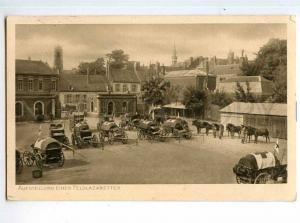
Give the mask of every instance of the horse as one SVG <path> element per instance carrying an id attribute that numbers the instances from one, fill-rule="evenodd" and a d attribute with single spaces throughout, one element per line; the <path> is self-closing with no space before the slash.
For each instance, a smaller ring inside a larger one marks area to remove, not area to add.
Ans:
<path id="1" fill-rule="evenodd" d="M 269 132 L 268 129 L 264 128 L 265 129 L 256 129 L 255 134 L 255 141 L 257 144 L 258 136 L 264 136 L 266 139 L 266 143 L 269 141 L 270 142 Z"/>
<path id="2" fill-rule="evenodd" d="M 249 126 L 241 125 L 243 134 L 243 138 L 244 142 L 247 142 L 247 138 L 248 138 L 248 142 L 250 142 L 252 136 L 255 136 L 256 128 Z"/>
<path id="3" fill-rule="evenodd" d="M 192 125 L 196 126 L 197 130 L 197 134 L 201 133 L 201 129 L 204 128 L 206 131 L 206 135 L 208 135 L 209 130 L 213 129 L 213 125 L 206 121 L 202 121 L 198 119 L 196 119 L 192 121 Z"/>
<path id="4" fill-rule="evenodd" d="M 226 130 L 228 131 L 228 137 L 230 133 L 231 137 L 234 137 L 234 134 L 237 133 L 238 133 L 239 137 L 239 139 L 241 134 L 242 128 L 241 126 L 236 126 L 230 123 L 229 122 L 226 126 Z"/>

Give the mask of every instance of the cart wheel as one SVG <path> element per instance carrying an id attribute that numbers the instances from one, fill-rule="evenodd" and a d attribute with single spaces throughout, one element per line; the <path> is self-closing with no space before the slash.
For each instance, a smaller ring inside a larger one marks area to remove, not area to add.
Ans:
<path id="1" fill-rule="evenodd" d="M 61 152 L 60 157 L 58 164 L 59 167 L 62 167 L 64 164 L 65 159 L 64 154 L 65 153 Z"/>
<path id="2" fill-rule="evenodd" d="M 44 161 L 41 155 L 40 154 L 36 154 L 35 157 L 35 163 L 38 168 L 41 169 L 43 168 L 43 165 Z"/>
<path id="3" fill-rule="evenodd" d="M 128 136 L 129 135 L 125 134 L 123 139 L 122 140 L 122 144 L 127 144 L 128 142 Z"/>
<path id="4" fill-rule="evenodd" d="M 26 150 L 23 154 L 23 162 L 24 162 L 26 166 L 30 167 L 32 166 L 34 162 L 34 158 L 32 153 L 27 151 Z"/>
<path id="5" fill-rule="evenodd" d="M 97 135 L 93 135 L 92 139 L 92 143 L 93 147 L 97 147 L 99 142 Z"/>
<path id="6" fill-rule="evenodd" d="M 16 174 L 21 174 L 21 173 L 23 169 L 23 162 L 21 158 L 15 161 L 17 162 L 16 169 Z"/>
<path id="7" fill-rule="evenodd" d="M 236 176 L 236 180 L 238 184 L 241 184 L 242 183 L 240 177 L 238 176 Z"/>
<path id="8" fill-rule="evenodd" d="M 114 143 L 113 138 L 113 133 L 109 132 L 108 135 L 108 140 L 109 144 L 113 145 L 112 144 Z"/>
<path id="9" fill-rule="evenodd" d="M 266 183 L 270 182 L 270 175 L 267 173 L 260 173 L 255 179 L 254 184 L 268 184 Z"/>

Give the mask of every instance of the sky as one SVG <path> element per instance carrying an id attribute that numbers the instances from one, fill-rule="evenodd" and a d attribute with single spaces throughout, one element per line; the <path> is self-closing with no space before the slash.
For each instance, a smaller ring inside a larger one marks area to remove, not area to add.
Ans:
<path id="1" fill-rule="evenodd" d="M 229 50 L 233 50 L 236 56 L 240 56 L 243 48 L 249 59 L 254 59 L 257 52 L 269 39 L 274 38 L 286 39 L 287 32 L 285 24 L 177 24 L 159 25 L 155 24 L 143 25 L 86 25 L 49 25 L 31 24 L 29 25 L 16 25 L 16 59 L 22 59 L 43 60 L 53 67 L 54 57 L 54 48 L 59 44 L 63 49 L 63 53 L 64 69 L 68 69 L 77 68 L 80 62 L 88 62 L 104 56 L 113 50 L 118 49 L 124 50 L 129 56 L 130 60 L 139 61 L 143 64 L 147 65 L 151 62 L 159 62 L 165 65 L 170 65 L 174 46 L 176 46 L 178 61 L 183 61 L 191 57 L 201 56 L 208 57 L 216 56 L 219 58 L 226 58 Z"/>

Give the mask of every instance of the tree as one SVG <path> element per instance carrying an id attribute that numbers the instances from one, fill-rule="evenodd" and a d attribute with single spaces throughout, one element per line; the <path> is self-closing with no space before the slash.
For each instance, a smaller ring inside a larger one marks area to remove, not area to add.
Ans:
<path id="1" fill-rule="evenodd" d="M 122 68 L 128 63 L 129 57 L 127 54 L 125 54 L 123 50 L 119 49 L 120 50 L 114 50 L 110 53 L 106 55 L 109 58 L 110 62 L 109 62 L 111 67 L 116 69 L 120 69 Z"/>
<path id="2" fill-rule="evenodd" d="M 255 60 L 251 63 L 247 61 L 244 61 L 241 66 L 242 73 L 247 76 L 258 75 L 265 77 L 265 78 L 274 82 L 274 85 L 272 98 L 272 102 L 286 103 L 287 99 L 287 41 L 278 39 L 270 39 L 268 43 L 261 47 L 259 51 L 256 56 Z"/>
<path id="3" fill-rule="evenodd" d="M 220 106 L 222 108 L 232 103 L 233 102 L 233 98 L 228 94 L 222 91 L 220 92 L 221 91 L 217 91 L 214 93 L 209 94 L 209 101 L 211 104 Z"/>
<path id="4" fill-rule="evenodd" d="M 193 111 L 195 116 L 197 116 L 201 115 L 203 119 L 205 116 L 205 110 L 207 106 L 208 100 L 208 96 L 206 91 L 200 90 L 193 87 L 188 87 L 184 92 L 184 97 L 183 102 L 186 107 L 187 108 Z"/>
<path id="5" fill-rule="evenodd" d="M 170 86 L 170 83 L 166 81 L 163 80 L 165 79 L 158 77 L 154 78 L 153 78 L 143 84 L 142 89 L 142 93 L 143 91 L 142 97 L 145 102 L 146 103 L 155 106 L 163 104 L 164 99 L 165 97 L 165 93 Z"/>
<path id="6" fill-rule="evenodd" d="M 249 83 L 250 82 L 246 82 L 246 92 L 239 82 L 236 83 L 235 99 L 240 102 L 255 102 L 255 98 L 251 92 L 251 89 Z"/>
<path id="7" fill-rule="evenodd" d="M 170 86 L 170 87 L 166 89 L 164 100 L 164 104 L 168 104 L 175 101 L 176 103 L 179 99 L 180 94 L 181 90 L 181 87 L 178 85 L 173 86 L 174 85 Z"/>
<path id="8" fill-rule="evenodd" d="M 103 58 L 99 58 L 94 61 L 89 63 L 87 62 L 81 62 L 78 67 L 78 69 L 79 73 L 83 74 L 87 74 L 88 71 L 90 75 L 96 74 L 97 75 L 105 73 L 104 60 Z"/>

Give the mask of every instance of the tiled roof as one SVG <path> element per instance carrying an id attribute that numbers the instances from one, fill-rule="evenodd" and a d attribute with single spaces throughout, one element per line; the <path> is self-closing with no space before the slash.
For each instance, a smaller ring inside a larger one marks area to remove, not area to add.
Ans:
<path id="1" fill-rule="evenodd" d="M 242 73 L 240 69 L 240 64 L 231 64 L 229 65 L 218 65 L 212 66 L 209 72 L 218 76 L 222 75 L 226 75 L 230 74 L 234 75 L 238 75 Z"/>
<path id="2" fill-rule="evenodd" d="M 148 81 L 150 79 L 150 75 L 149 70 L 145 69 L 139 69 L 141 70 L 137 70 L 137 73 L 138 77 L 142 83 L 143 82 Z"/>
<path id="3" fill-rule="evenodd" d="M 204 71 L 197 69 L 193 69 L 195 70 L 182 70 L 172 71 L 168 72 L 165 76 L 165 78 L 169 78 L 186 77 L 192 77 L 201 76 L 205 76 L 207 75 L 206 72 L 202 72 Z M 209 74 L 209 76 L 213 76 L 215 75 Z"/>
<path id="4" fill-rule="evenodd" d="M 107 90 L 107 80 L 105 76 L 103 75 L 89 75 L 88 80 L 87 82 L 87 75 L 73 74 L 60 74 L 59 77 L 59 83 L 58 85 L 59 91 L 76 91 L 97 92 L 106 92 Z"/>
<path id="5" fill-rule="evenodd" d="M 118 83 L 140 83 L 140 81 L 138 77 L 133 70 L 121 69 L 111 69 L 110 72 L 111 81 Z"/>
<path id="6" fill-rule="evenodd" d="M 44 75 L 51 74 L 55 74 L 55 73 L 49 66 L 49 65 L 41 61 L 30 60 L 26 60 L 16 59 L 15 64 L 15 70 L 16 74 L 35 74 Z"/>
<path id="7" fill-rule="evenodd" d="M 253 103 L 237 102 L 233 102 L 233 103 L 227 106 L 220 110 L 221 113 L 228 113 L 249 114 L 264 115 L 283 116 L 287 116 L 287 104 L 273 103 Z"/>
<path id="8" fill-rule="evenodd" d="M 224 83 L 233 82 L 272 82 L 268 80 L 263 77 L 259 76 L 238 76 L 236 77 L 232 77 L 222 81 L 220 81 Z"/>

